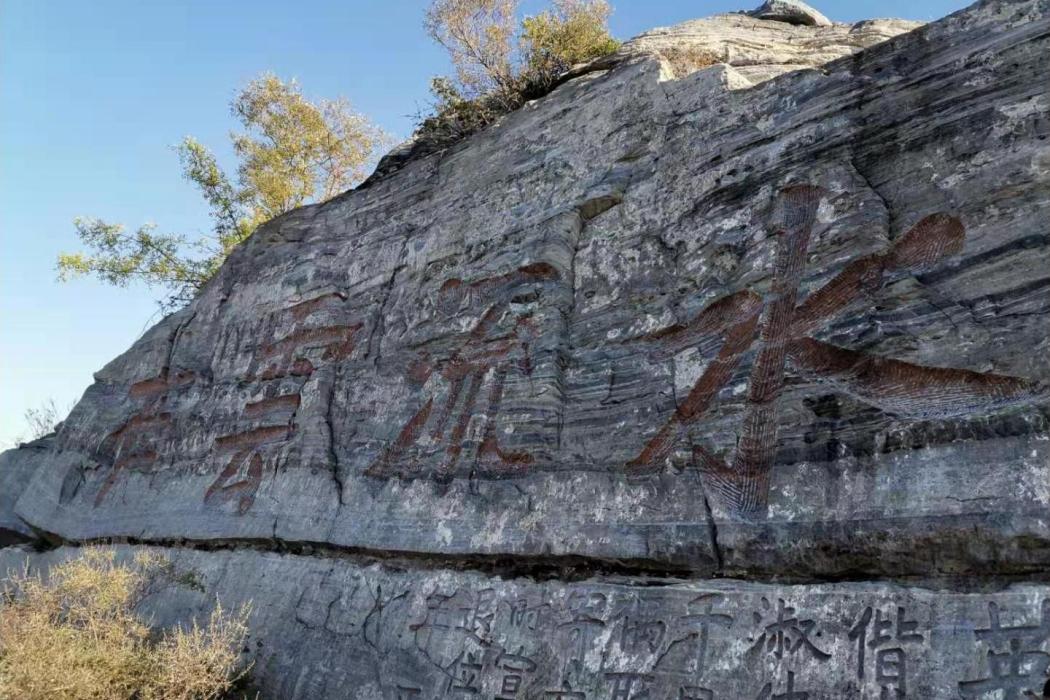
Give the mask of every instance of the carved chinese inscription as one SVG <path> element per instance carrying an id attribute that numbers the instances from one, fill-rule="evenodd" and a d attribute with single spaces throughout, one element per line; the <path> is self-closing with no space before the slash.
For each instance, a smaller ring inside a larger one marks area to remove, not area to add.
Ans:
<path id="1" fill-rule="evenodd" d="M 652 675 L 632 672 L 611 672 L 604 674 L 610 690 L 609 697 L 613 700 L 639 700 L 650 697 L 650 690 L 649 685 L 652 680 Z"/>
<path id="2" fill-rule="evenodd" d="M 311 322 L 319 313 L 346 303 L 345 294 L 330 293 L 295 304 L 281 314 L 290 321 L 290 330 L 279 338 L 256 349 L 252 356 L 246 381 L 262 384 L 265 392 L 270 384 L 278 393 L 245 403 L 240 418 L 252 426 L 245 430 L 217 437 L 214 442 L 214 451 L 222 456 L 231 455 L 225 467 L 204 493 L 204 503 L 212 506 L 235 501 L 237 514 L 244 515 L 253 505 L 268 462 L 272 464 L 280 450 L 295 434 L 295 422 L 300 404 L 303 387 L 317 369 L 325 364 L 344 360 L 353 352 L 356 340 L 363 324 L 335 325 Z M 292 391 L 281 381 L 288 379 Z"/>
<path id="3" fill-rule="evenodd" d="M 541 669 L 522 644 L 502 644 L 500 629 L 496 619 L 502 602 L 492 588 L 476 591 L 460 589 L 451 594 L 435 592 L 427 597 L 425 616 L 420 622 L 408 625 L 416 648 L 427 662 L 439 671 L 442 681 L 440 691 L 442 697 L 482 697 L 503 700 L 530 697 L 529 690 L 537 681 L 537 675 Z M 501 619 L 509 622 L 509 629 L 522 630 L 512 614 Z M 532 609 L 548 608 L 545 604 Z"/>
<path id="4" fill-rule="evenodd" d="M 535 632 L 540 625 L 548 620 L 552 607 L 548 604 L 531 605 L 526 597 L 511 602 L 510 623 L 512 627 Z"/>
<path id="5" fill-rule="evenodd" d="M 804 618 L 796 612 L 795 608 L 787 605 L 783 599 L 778 598 L 775 604 L 763 597 L 761 601 L 761 611 L 753 612 L 753 618 L 759 630 L 759 635 L 753 639 L 752 651 L 769 654 L 780 660 L 786 655 L 794 656 L 800 651 L 819 661 L 826 661 L 832 658 L 830 654 L 817 647 L 813 639 L 817 624 L 815 620 Z"/>
<path id="6" fill-rule="evenodd" d="M 493 623 L 496 613 L 497 601 L 493 590 L 487 589 L 475 593 L 461 589 L 452 594 L 434 593 L 428 597 L 426 615 L 422 621 L 411 626 L 417 648 L 429 657 L 436 657 L 449 647 L 455 647 L 467 642 L 477 645 L 487 645 L 491 640 Z"/>
<path id="7" fill-rule="evenodd" d="M 397 587 L 393 597 L 377 586 L 371 600 L 405 601 L 387 621 L 401 620 L 404 626 L 378 637 L 379 619 L 371 612 L 363 618 L 364 639 L 372 649 L 390 657 L 391 668 L 405 671 L 387 682 L 410 697 L 461 697 L 509 700 L 513 698 L 719 700 L 750 698 L 758 700 L 801 700 L 833 697 L 890 700 L 949 697 L 1017 699 L 1040 696 L 1050 670 L 1050 600 L 1043 602 L 1041 611 L 1005 610 L 999 594 L 941 594 L 919 589 L 864 587 L 837 591 L 835 586 L 802 587 L 731 583 L 721 591 L 698 591 L 693 583 L 644 593 L 616 584 L 581 583 L 544 595 L 536 594 L 545 584 L 502 583 L 479 589 L 468 584 L 443 593 L 440 582 L 430 593 Z M 973 614 L 987 606 L 988 624 L 967 634 Z M 531 627 L 521 611 L 541 611 Z M 586 635 L 568 636 L 569 629 L 588 630 Z M 746 592 L 731 590 L 736 586 L 754 587 Z M 1026 590 L 1019 599 L 1031 600 Z"/>
<path id="8" fill-rule="evenodd" d="M 224 467 L 204 493 L 204 504 L 217 505 L 232 502 L 236 513 L 243 515 L 253 504 L 267 465 L 295 434 L 295 420 L 301 401 L 302 388 L 317 369 L 325 364 L 346 359 L 353 351 L 362 324 L 337 325 L 320 323 L 316 319 L 341 311 L 347 297 L 339 293 L 330 293 L 298 303 L 286 309 L 279 316 L 286 334 L 254 348 L 243 382 L 261 389 L 264 397 L 246 401 L 234 420 L 244 428 L 216 436 L 211 451 L 223 461 Z M 97 508 L 103 503 L 122 473 L 129 470 L 149 471 L 172 447 L 176 424 L 180 416 L 178 401 L 191 387 L 208 387 L 194 371 L 163 369 L 159 376 L 130 385 L 127 397 L 139 407 L 123 425 L 104 439 L 97 453 L 113 465 L 96 494 L 94 504 Z"/>
<path id="9" fill-rule="evenodd" d="M 584 692 L 572 689 L 572 685 L 565 681 L 561 689 L 556 689 L 546 690 L 543 695 L 544 700 L 586 700 L 587 696 Z"/>
<path id="10" fill-rule="evenodd" d="M 711 593 L 698 596 L 688 604 L 686 612 L 678 621 L 679 634 L 667 646 L 655 665 L 656 670 L 668 673 L 679 674 L 695 678 L 702 678 L 705 670 L 708 648 L 713 631 L 730 629 L 735 618 L 720 607 L 723 595 Z"/>
<path id="11" fill-rule="evenodd" d="M 196 381 L 196 375 L 189 371 L 173 372 L 164 367 L 159 376 L 132 384 L 128 392 L 130 400 L 138 404 L 139 408 L 127 421 L 103 440 L 97 451 L 98 455 L 113 465 L 96 494 L 94 507 L 100 506 L 119 479 L 121 474 L 128 470 L 149 471 L 160 458 L 163 444 L 173 433 L 173 417 L 171 405 L 180 393 Z"/>
<path id="12" fill-rule="evenodd" d="M 1043 600 L 1039 623 L 1030 625 L 1003 626 L 1000 619 L 1000 609 L 994 601 L 988 603 L 989 623 L 987 628 L 975 630 L 976 639 L 986 645 L 988 676 L 979 679 L 959 682 L 959 693 L 964 698 L 983 698 L 996 691 L 1000 691 L 1002 700 L 1019 700 L 1026 697 L 1035 697 L 1042 691 L 1050 664 L 1050 656 L 1042 647 L 1050 638 L 1050 600 Z"/>
<path id="13" fill-rule="evenodd" d="M 667 630 L 667 625 L 663 620 L 624 616 L 620 624 L 620 648 L 630 654 L 653 654 L 662 647 Z"/>
<path id="14" fill-rule="evenodd" d="M 520 697 L 526 697 L 525 690 L 538 668 L 537 662 L 525 655 L 522 648 L 512 653 L 495 644 L 473 651 L 462 651 L 443 672 L 448 676 L 444 689 L 444 697 L 488 697 L 494 700 L 513 700 Z"/>
<path id="15" fill-rule="evenodd" d="M 795 673 L 788 670 L 786 682 L 780 692 L 776 692 L 774 683 L 770 682 L 763 687 L 758 695 L 756 700 L 807 700 L 811 697 L 809 691 L 799 690 L 795 688 Z"/>
<path id="16" fill-rule="evenodd" d="M 508 653 L 501 650 L 494 663 L 498 676 L 499 695 L 496 700 L 509 700 L 518 697 L 524 686 L 527 677 L 537 670 L 537 663 L 525 656 L 519 647 L 518 653 Z"/>
<path id="17" fill-rule="evenodd" d="M 458 696 L 462 695 L 473 696 L 481 695 L 481 676 L 483 669 L 482 656 L 477 653 L 464 651 L 454 661 L 450 670 L 450 676 L 447 686 L 447 693 L 451 696 Z"/>
<path id="18" fill-rule="evenodd" d="M 450 317 L 464 308 L 485 308 L 459 347 L 446 358 L 432 360 L 425 355 L 410 367 L 408 378 L 422 384 L 436 375 L 442 379 L 446 388 L 443 396 L 432 395 L 404 425 L 395 439 L 366 470 L 366 475 L 383 478 L 398 477 L 405 478 L 428 477 L 444 483 L 465 471 L 478 477 L 496 479 L 522 475 L 534 461 L 533 455 L 502 448 L 495 426 L 501 409 L 508 374 L 514 370 L 528 377 L 532 372 L 531 346 L 536 334 L 533 309 L 543 283 L 561 278 L 554 267 L 545 263 L 535 263 L 503 275 L 468 283 L 458 279 L 447 280 L 438 291 L 437 309 Z M 481 435 L 472 440 L 467 433 L 476 414 L 485 421 Z M 469 445 L 474 449 L 474 462 L 461 470 L 461 455 Z"/>
<path id="19" fill-rule="evenodd" d="M 827 383 L 871 405 L 897 415 L 914 418 L 942 418 L 994 410 L 1038 396 L 1041 390 L 1032 382 L 1014 377 L 956 369 L 922 366 L 838 347 L 810 336 L 884 286 L 893 276 L 927 271 L 962 250 L 965 232 L 959 219 L 944 213 L 930 215 L 918 222 L 886 251 L 852 261 L 836 277 L 801 301 L 799 289 L 809 244 L 824 190 L 812 185 L 787 186 L 779 195 L 773 222 L 777 245 L 770 298 L 764 301 L 752 291 L 741 291 L 713 302 L 688 322 L 648 337 L 657 346 L 653 359 L 664 359 L 709 339 L 722 338 L 721 349 L 663 427 L 625 467 L 628 475 L 639 476 L 661 471 L 667 458 L 688 438 L 688 428 L 705 413 L 728 384 L 745 353 L 758 341 L 759 347 L 750 373 L 746 412 L 734 458 L 728 462 L 699 443 L 691 445 L 694 462 L 709 487 L 729 513 L 745 518 L 763 515 L 768 502 L 769 478 L 777 448 L 777 404 L 788 368 L 801 375 Z"/>
<path id="20" fill-rule="evenodd" d="M 880 691 L 880 698 L 907 698 L 907 645 L 922 643 L 925 638 L 918 631 L 918 622 L 907 619 L 905 608 L 900 606 L 884 611 L 877 607 L 867 606 L 847 635 L 856 642 L 856 656 L 857 678 L 862 681 L 872 673 Z M 871 672 L 865 661 L 873 655 Z"/>
<path id="21" fill-rule="evenodd" d="M 609 605 L 607 596 L 597 592 L 590 593 L 575 593 L 570 597 L 569 604 L 570 619 L 559 627 L 561 642 L 567 650 L 566 661 L 566 670 L 582 670 L 586 661 L 588 652 L 592 649 L 594 643 L 606 626 L 605 618 Z"/>

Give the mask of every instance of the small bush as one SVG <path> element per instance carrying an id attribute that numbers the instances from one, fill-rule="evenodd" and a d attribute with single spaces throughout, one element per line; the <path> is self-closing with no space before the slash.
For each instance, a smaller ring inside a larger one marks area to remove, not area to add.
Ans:
<path id="1" fill-rule="evenodd" d="M 0 602 L 0 699 L 27 700 L 215 700 L 225 697 L 245 672 L 238 659 L 247 633 L 247 607 L 230 614 L 217 605 L 206 624 L 156 634 L 133 612 L 156 574 L 171 571 L 170 562 L 159 556 L 142 552 L 129 564 L 117 562 L 114 551 L 90 547 L 80 556 L 53 567 L 46 578 L 25 573 L 11 578 Z"/>
<path id="2" fill-rule="evenodd" d="M 522 26 L 521 43 L 525 64 L 523 75 L 525 81 L 533 86 L 543 86 L 550 83 L 573 66 L 613 53 L 619 48 L 619 42 L 610 36 L 607 25 L 611 9 L 604 0 L 555 0 L 554 9 L 524 19 Z"/>
<path id="3" fill-rule="evenodd" d="M 524 99 L 518 91 L 495 90 L 472 99 L 465 97 L 451 80 L 441 77 L 431 79 L 431 92 L 434 98 L 433 114 L 423 118 L 416 131 L 415 137 L 439 147 L 453 143 L 480 130 L 500 117 L 524 104 Z"/>
<path id="4" fill-rule="evenodd" d="M 552 9 L 524 19 L 517 41 L 517 56 L 513 55 L 511 39 L 513 16 L 517 4 L 511 0 L 433 0 L 424 25 L 432 38 L 448 50 L 456 71 L 455 77 L 438 77 L 431 80 L 431 92 L 435 100 L 432 114 L 422 119 L 415 134 L 417 140 L 428 142 L 432 148 L 447 145 L 484 128 L 502 116 L 551 91 L 566 72 L 574 66 L 615 52 L 620 45 L 609 33 L 607 23 L 611 9 L 605 0 L 554 0 Z"/>

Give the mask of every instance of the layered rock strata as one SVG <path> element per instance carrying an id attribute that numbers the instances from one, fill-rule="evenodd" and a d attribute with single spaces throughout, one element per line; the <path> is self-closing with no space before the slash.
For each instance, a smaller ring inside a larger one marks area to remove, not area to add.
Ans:
<path id="1" fill-rule="evenodd" d="M 828 27 L 730 14 L 646 33 L 609 58 L 577 69 L 558 89 L 450 149 L 423 157 L 391 159 L 367 184 L 332 201 L 290 212 L 258 229 L 189 307 L 165 319 L 104 369 L 55 437 L 1 458 L 0 537 L 78 543 L 110 538 L 221 551 L 172 551 L 178 562 L 209 572 L 209 592 L 268 601 L 254 632 L 269 644 L 294 632 L 311 638 L 285 662 L 257 651 L 265 693 L 288 698 L 344 697 L 348 683 L 363 697 L 450 696 L 465 667 L 487 697 L 644 697 L 706 698 L 979 697 L 994 690 L 1043 692 L 1050 630 L 1042 608 L 1050 556 L 1050 315 L 1050 119 L 1050 10 L 1046 0 L 988 1 L 924 27 L 891 20 Z M 164 619 L 183 619 L 206 603 L 176 590 L 151 605 Z M 516 653 L 529 669 L 514 691 L 496 686 Z M 284 548 L 314 556 L 279 556 L 263 551 Z"/>

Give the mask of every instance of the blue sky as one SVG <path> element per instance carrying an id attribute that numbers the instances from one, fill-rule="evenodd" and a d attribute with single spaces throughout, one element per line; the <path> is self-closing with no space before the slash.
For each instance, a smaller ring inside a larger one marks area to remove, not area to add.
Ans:
<path id="1" fill-rule="evenodd" d="M 215 150 L 227 168 L 231 163 L 227 134 L 235 126 L 226 107 L 239 86 L 266 69 L 299 80 L 310 97 L 347 96 L 356 107 L 399 138 L 411 133 L 414 115 L 426 107 L 428 77 L 449 71 L 444 54 L 425 37 L 420 24 L 427 0 L 263 0 L 125 1 L 99 0 L 0 0 L 0 446 L 6 447 L 25 432 L 23 412 L 52 398 L 63 410 L 77 400 L 98 368 L 127 348 L 156 317 L 155 293 L 140 287 L 114 289 L 88 279 L 62 284 L 55 281 L 55 253 L 77 249 L 71 221 L 77 215 L 97 216 L 133 227 L 152 220 L 163 230 L 191 234 L 208 231 L 206 212 L 194 189 L 181 179 L 172 146 L 190 133 Z M 718 0 L 613 0 L 612 31 L 621 40 L 653 27 L 759 4 Z M 820 0 L 814 4 L 835 21 L 891 16 L 933 20 L 969 4 L 958 0 Z M 527 0 L 522 12 L 535 12 L 543 3 Z"/>

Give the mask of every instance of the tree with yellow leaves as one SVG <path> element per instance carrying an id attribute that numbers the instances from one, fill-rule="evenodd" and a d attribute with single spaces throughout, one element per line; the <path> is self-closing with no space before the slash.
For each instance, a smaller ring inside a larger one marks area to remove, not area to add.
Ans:
<path id="1" fill-rule="evenodd" d="M 611 8 L 605 0 L 554 0 L 550 8 L 533 17 L 526 17 L 517 30 L 517 0 L 432 0 L 425 17 L 424 28 L 431 37 L 448 51 L 455 72 L 452 77 L 432 78 L 431 90 L 436 100 L 434 114 L 423 120 L 416 134 L 438 143 L 455 141 L 495 121 L 498 117 L 519 107 L 526 101 L 549 92 L 561 76 L 574 65 L 614 52 L 620 44 L 609 34 L 608 24 Z"/>
<path id="2" fill-rule="evenodd" d="M 210 235 L 195 240 L 179 234 L 158 233 L 155 224 L 146 224 L 129 233 L 124 226 L 95 218 L 77 218 L 74 222 L 78 236 L 89 252 L 59 254 L 57 268 L 62 280 L 89 274 L 118 287 L 138 280 L 170 292 L 161 305 L 170 311 L 189 302 L 233 249 L 263 222 L 304 204 L 329 199 L 364 179 L 368 167 L 390 141 L 383 131 L 352 109 L 345 99 L 309 101 L 295 80 L 286 81 L 267 73 L 249 83 L 232 102 L 231 109 L 245 131 L 230 135 L 239 161 L 235 181 L 222 170 L 212 152 L 190 136 L 176 147 L 181 163 L 183 176 L 197 186 L 209 206 L 213 227 Z"/>
<path id="3" fill-rule="evenodd" d="M 619 43 L 608 33 L 608 19 L 612 10 L 605 0 L 555 0 L 552 9 L 523 20 L 521 37 L 522 51 L 525 63 L 523 73 L 535 80 L 549 80 L 568 70 L 573 66 L 613 52 L 619 47 Z"/>

